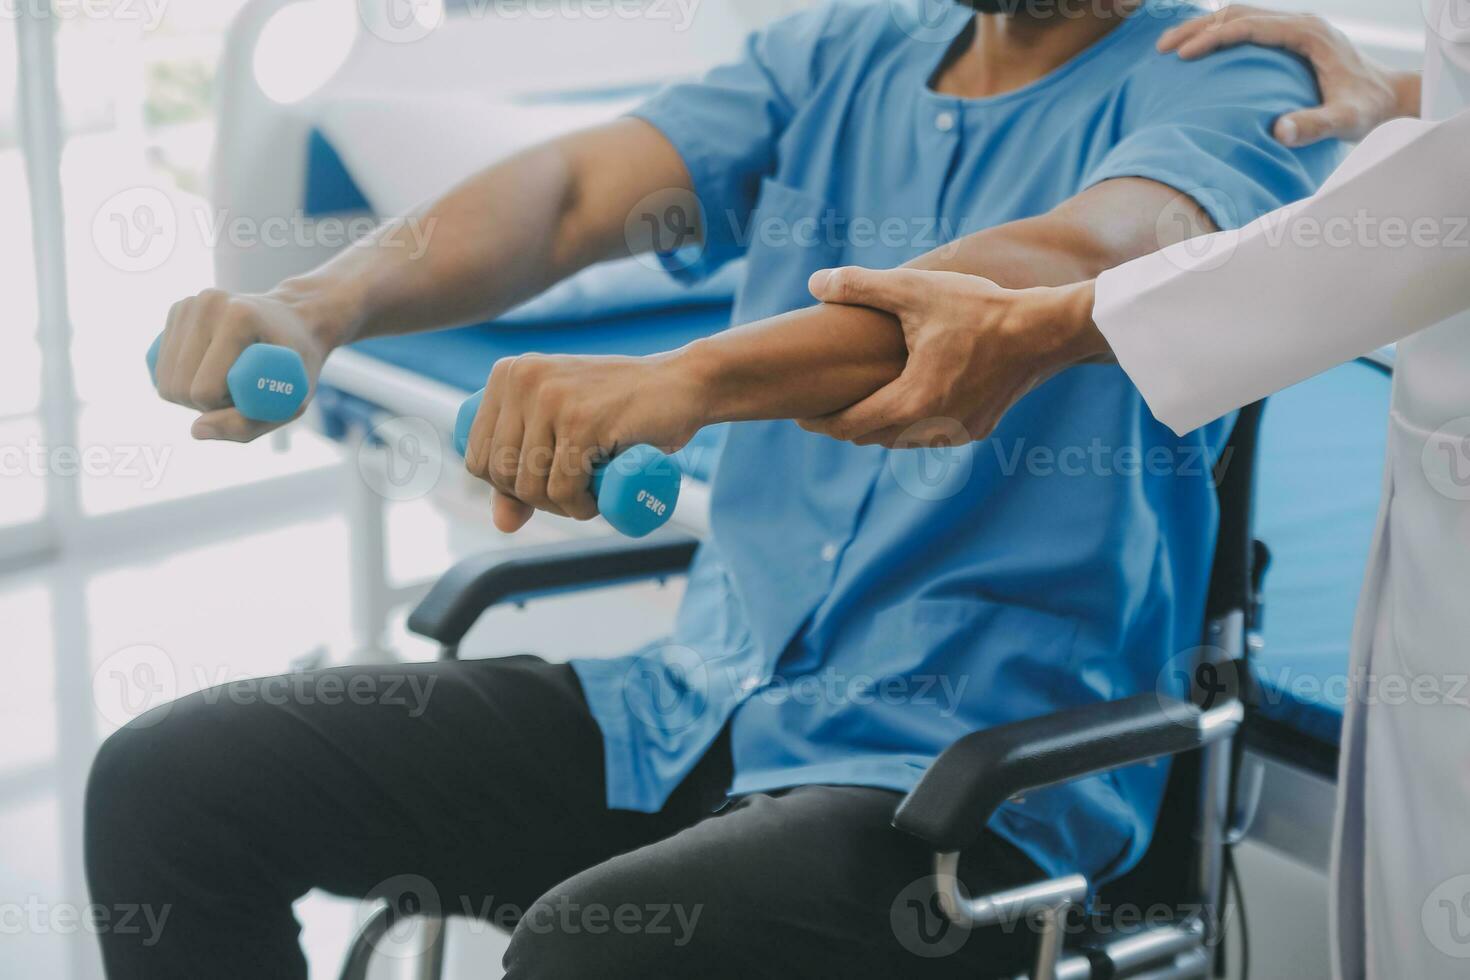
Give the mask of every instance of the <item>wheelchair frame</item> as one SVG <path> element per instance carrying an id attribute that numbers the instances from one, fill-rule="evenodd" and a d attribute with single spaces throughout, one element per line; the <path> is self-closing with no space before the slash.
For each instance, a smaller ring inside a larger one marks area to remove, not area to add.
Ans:
<path id="1" fill-rule="evenodd" d="M 1200 655 L 1187 701 L 1151 693 L 1083 706 L 970 733 L 944 750 L 895 812 L 894 826 L 931 844 L 937 905 L 951 922 L 965 928 L 1020 921 L 1032 922 L 1039 940 L 1030 980 L 1205 980 L 1221 939 L 1228 848 L 1245 836 L 1260 792 L 1260 767 L 1243 767 L 1238 731 L 1248 718 L 1249 657 L 1268 554 L 1251 536 L 1256 450 L 1264 401 L 1242 408 L 1215 474 L 1220 521 Z M 1026 792 L 1142 762 L 1178 756 L 1162 809 L 1178 804 L 1187 820 L 1187 834 L 1156 834 L 1140 866 L 1098 892 L 1140 890 L 1179 911 L 1170 921 L 1099 931 L 1085 911 L 1091 884 L 1079 873 L 982 896 L 966 896 L 957 872 L 960 858 L 1001 804 Z M 665 532 L 642 539 L 576 541 L 476 556 L 459 562 L 440 579 L 408 618 L 411 631 L 440 642 L 442 659 L 457 659 L 460 641 L 485 611 L 507 603 L 521 605 L 538 597 L 668 577 L 686 572 L 700 541 L 682 533 Z M 375 946 L 404 914 L 385 903 L 359 929 L 339 976 L 343 980 L 365 980 Z M 440 979 L 444 962 L 444 922 L 434 918 L 416 972 L 424 980 Z"/>

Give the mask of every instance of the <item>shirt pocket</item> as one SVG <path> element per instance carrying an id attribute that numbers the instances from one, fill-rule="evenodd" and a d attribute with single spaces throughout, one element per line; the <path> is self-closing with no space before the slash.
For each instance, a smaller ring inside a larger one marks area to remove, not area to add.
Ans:
<path id="1" fill-rule="evenodd" d="M 821 199 L 776 180 L 765 177 L 748 226 L 735 232 L 746 243 L 746 280 L 734 308 L 734 323 L 747 323 L 815 304 L 806 283 L 813 272 L 840 264 L 843 254 L 840 213 Z"/>

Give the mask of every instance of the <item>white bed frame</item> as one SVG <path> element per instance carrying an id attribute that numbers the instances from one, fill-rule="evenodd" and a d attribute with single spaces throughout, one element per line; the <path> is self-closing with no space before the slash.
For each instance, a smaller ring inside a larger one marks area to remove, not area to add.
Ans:
<path id="1" fill-rule="evenodd" d="M 750 29 L 804 4 L 804 0 L 699 0 L 686 31 L 675 18 L 547 18 L 523 16 L 503 21 L 482 13 L 493 6 L 484 0 L 469 5 L 471 13 L 452 14 L 433 33 L 413 43 L 392 43 L 362 28 L 340 68 L 314 92 L 288 105 L 272 100 L 258 84 L 254 70 L 257 47 L 273 16 L 299 0 L 254 0 L 243 8 L 226 35 L 219 71 L 219 119 L 210 178 L 211 205 L 237 219 L 301 218 L 308 138 L 323 106 L 337 99 L 412 92 L 484 93 L 510 97 L 569 90 L 639 85 L 695 73 L 734 54 Z M 395 610 L 421 596 L 430 582 L 393 587 L 386 573 L 385 502 L 361 475 L 359 467 L 387 467 L 389 449 L 362 444 L 363 435 L 398 418 L 423 418 L 439 429 L 445 446 L 462 391 L 352 351 L 338 351 L 324 367 L 323 381 L 382 408 L 364 431 L 354 433 L 343 456 L 345 507 L 351 525 L 354 659 L 391 658 L 386 633 Z M 326 261 L 336 248 L 295 244 L 271 248 L 243 248 L 222 238 L 215 252 L 216 282 L 221 288 L 257 292 Z M 674 522 L 698 533 L 708 529 L 708 491 L 701 483 L 686 481 Z M 450 514 L 465 513 L 465 481 L 448 479 L 436 495 Z M 606 534 L 605 526 L 557 522 L 567 534 Z M 558 66 L 547 65 L 542 54 L 552 46 L 563 55 Z M 484 514 L 482 500 L 473 513 Z"/>

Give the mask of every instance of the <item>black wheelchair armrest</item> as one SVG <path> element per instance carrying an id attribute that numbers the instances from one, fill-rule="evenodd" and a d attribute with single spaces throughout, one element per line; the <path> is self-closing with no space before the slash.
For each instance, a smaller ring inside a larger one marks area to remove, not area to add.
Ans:
<path id="1" fill-rule="evenodd" d="M 1006 800 L 1025 792 L 1155 758 L 1175 755 L 1203 747 L 1234 732 L 1243 717 L 1243 705 L 1232 699 L 1205 711 L 1190 703 L 1154 694 L 1141 694 L 1126 699 L 1096 703 L 974 732 L 958 740 L 941 753 L 914 789 L 900 803 L 893 821 L 896 827 L 928 842 L 938 852 L 961 851 L 974 842 L 993 814 Z"/>
<path id="2" fill-rule="evenodd" d="M 639 539 L 617 538 L 572 541 L 479 555 L 460 561 L 440 578 L 407 619 L 410 630 L 453 649 L 486 610 L 506 602 L 521 602 L 544 595 L 678 574 L 686 571 L 700 542 L 696 537 L 669 531 Z"/>

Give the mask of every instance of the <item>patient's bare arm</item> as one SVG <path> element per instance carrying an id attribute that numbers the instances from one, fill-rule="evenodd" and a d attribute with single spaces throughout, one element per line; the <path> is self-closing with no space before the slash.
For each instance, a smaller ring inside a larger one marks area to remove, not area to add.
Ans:
<path id="1" fill-rule="evenodd" d="M 378 246 L 401 222 L 389 223 L 374 240 L 338 256 L 316 272 L 282 287 L 328 297 L 328 322 L 334 344 L 385 334 L 414 332 L 491 319 L 592 263 L 651 250 L 653 243 L 647 225 L 626 220 L 643 198 L 660 190 L 690 188 L 689 176 L 677 151 L 656 129 L 641 120 L 623 119 L 532 147 L 473 176 L 414 217 L 429 241 L 418 257 Z"/>
<path id="2" fill-rule="evenodd" d="M 233 294 L 213 289 L 178 302 L 170 311 L 160 351 L 157 380 L 162 397 L 201 411 L 193 432 L 198 437 L 247 441 L 274 427 L 244 419 L 230 407 L 224 374 L 245 346 L 262 341 L 292 347 L 303 355 L 313 385 L 326 355 L 337 346 L 365 337 L 450 326 L 492 318 L 590 263 L 652 248 L 651 232 L 626 220 L 641 199 L 657 191 L 689 187 L 688 174 L 675 148 L 652 126 L 639 120 L 620 120 L 534 147 L 480 172 L 417 214 L 395 220 L 309 274 L 288 280 L 266 294 Z"/>

